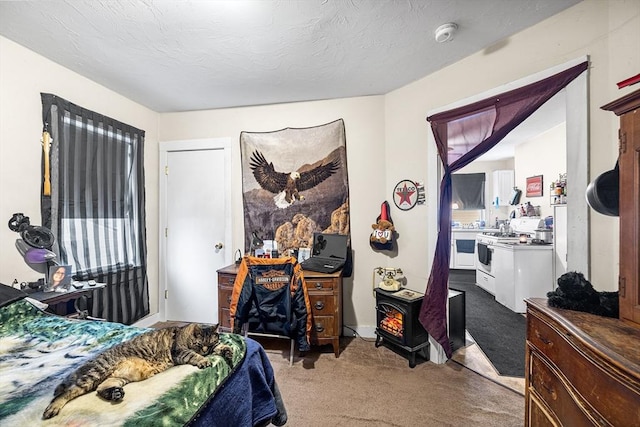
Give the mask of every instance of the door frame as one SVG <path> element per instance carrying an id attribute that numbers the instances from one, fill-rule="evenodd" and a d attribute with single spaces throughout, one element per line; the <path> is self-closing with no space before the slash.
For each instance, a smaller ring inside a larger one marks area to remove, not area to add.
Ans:
<path id="1" fill-rule="evenodd" d="M 590 149 L 589 138 L 589 88 L 588 84 L 589 68 L 564 88 L 566 92 L 567 173 L 572 179 L 570 197 L 571 209 L 567 209 L 567 231 L 575 238 L 568 242 L 568 251 L 567 270 L 582 271 L 588 278 L 590 275 L 590 210 L 584 195 L 589 182 L 588 178 Z M 428 243 L 429 253 L 435 254 L 438 231 L 438 218 L 440 194 L 440 183 L 444 174 L 443 165 L 439 158 L 435 139 L 430 127 L 427 136 L 427 156 L 428 175 L 427 204 L 430 208 Z M 585 55 L 514 81 L 427 112 L 427 117 L 445 111 L 472 103 L 546 78 L 589 60 L 589 56 Z M 440 345 L 430 337 L 430 361 L 440 364 L 447 361 L 444 351 Z"/>
<path id="2" fill-rule="evenodd" d="M 167 272 L 165 266 L 167 265 L 166 252 L 167 248 L 165 230 L 167 226 L 167 183 L 165 170 L 170 152 L 185 151 L 196 151 L 218 149 L 222 149 L 224 154 L 224 181 L 223 186 L 225 190 L 224 199 L 224 214 L 225 222 L 224 243 L 225 251 L 224 255 L 225 265 L 231 264 L 233 255 L 231 251 L 232 243 L 233 218 L 231 214 L 231 165 L 232 161 L 231 152 L 231 137 L 215 138 L 166 141 L 159 143 L 159 219 L 158 223 L 159 249 L 159 261 L 158 307 L 159 321 L 166 321 L 166 305 L 165 292 L 167 288 Z M 214 281 L 218 279 L 214 277 L 209 279 Z"/>

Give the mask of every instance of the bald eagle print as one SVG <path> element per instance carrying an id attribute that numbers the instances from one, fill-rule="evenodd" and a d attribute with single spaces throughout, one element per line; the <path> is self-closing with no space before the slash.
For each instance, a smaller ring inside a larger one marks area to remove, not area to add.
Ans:
<path id="1" fill-rule="evenodd" d="M 297 200 L 303 200 L 304 196 L 299 193 L 311 189 L 327 179 L 340 169 L 340 160 L 334 160 L 320 165 L 311 170 L 302 172 L 297 171 L 287 172 L 280 172 L 276 171 L 272 162 L 267 161 L 263 154 L 258 151 L 253 151 L 249 164 L 255 178 L 259 185 L 264 189 L 275 194 L 273 200 L 278 208 L 284 209 L 290 206 Z"/>

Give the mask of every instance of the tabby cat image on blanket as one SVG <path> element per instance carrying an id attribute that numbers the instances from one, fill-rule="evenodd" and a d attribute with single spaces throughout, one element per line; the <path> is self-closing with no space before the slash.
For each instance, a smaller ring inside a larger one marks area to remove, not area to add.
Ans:
<path id="1" fill-rule="evenodd" d="M 43 413 L 43 419 L 55 417 L 68 402 L 82 395 L 97 390 L 98 396 L 111 401 L 121 401 L 124 397 L 123 386 L 131 382 L 142 381 L 173 366 L 189 364 L 201 369 L 211 366 L 211 361 L 206 357 L 213 354 L 221 356 L 231 367 L 233 353 L 230 347 L 219 342 L 218 325 L 209 326 L 196 324 L 191 324 L 184 326 L 153 330 L 116 345 L 90 360 L 68 376 L 54 391 L 54 398 Z"/>

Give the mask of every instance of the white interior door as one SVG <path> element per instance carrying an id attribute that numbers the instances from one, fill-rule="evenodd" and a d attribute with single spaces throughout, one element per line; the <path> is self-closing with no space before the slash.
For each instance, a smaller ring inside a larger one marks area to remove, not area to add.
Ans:
<path id="1" fill-rule="evenodd" d="M 217 280 L 216 270 L 228 264 L 230 259 L 229 232 L 231 228 L 228 205 L 228 179 L 226 170 L 228 151 L 223 148 L 171 150 L 166 152 L 165 187 L 164 207 L 165 239 L 163 264 L 165 284 L 165 320 L 207 323 L 218 323 Z"/>

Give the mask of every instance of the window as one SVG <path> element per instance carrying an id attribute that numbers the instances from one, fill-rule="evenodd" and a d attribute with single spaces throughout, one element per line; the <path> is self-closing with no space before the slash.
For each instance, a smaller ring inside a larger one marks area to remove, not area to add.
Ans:
<path id="1" fill-rule="evenodd" d="M 50 171 L 43 170 L 43 178 L 50 176 L 50 192 L 46 191 L 48 186 L 43 184 L 42 209 L 43 224 L 51 229 L 56 237 L 55 251 L 58 257 L 58 262 L 72 266 L 74 280 L 94 280 L 108 284 L 107 288 L 94 303 L 91 315 L 129 324 L 149 313 L 146 267 L 146 247 L 143 152 L 144 142 L 144 131 L 83 108 L 51 94 L 42 94 L 44 130 L 50 133 L 52 140 L 44 166 L 50 165 Z"/>
<path id="2" fill-rule="evenodd" d="M 465 210 L 478 210 L 485 209 L 485 173 L 474 173 L 472 174 L 452 174 L 452 205 L 454 209 Z"/>

